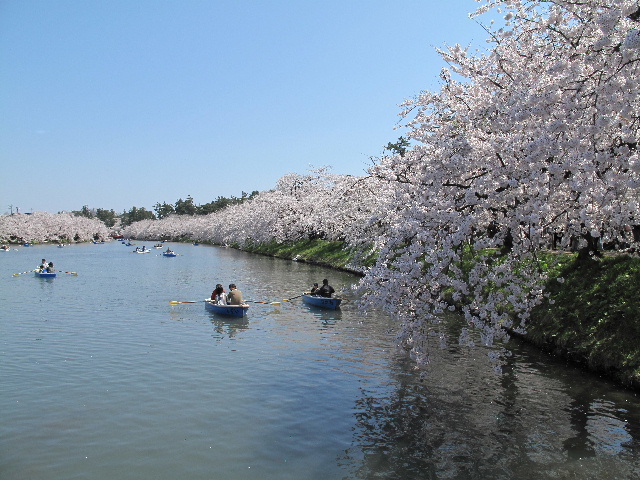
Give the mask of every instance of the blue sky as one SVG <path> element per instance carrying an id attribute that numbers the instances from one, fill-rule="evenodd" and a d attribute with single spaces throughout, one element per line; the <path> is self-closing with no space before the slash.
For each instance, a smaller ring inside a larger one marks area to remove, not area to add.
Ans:
<path id="1" fill-rule="evenodd" d="M 196 204 L 274 187 L 278 179 L 289 172 L 304 173 L 311 167 L 331 166 L 334 173 L 361 175 L 388 142 L 398 139 L 399 104 L 423 90 L 438 90 L 438 74 L 444 65 L 434 48 L 457 43 L 483 48 L 487 34 L 467 15 L 477 7 L 475 0 L 172 0 L 0 0 L 0 214 L 19 208 L 21 212 L 77 210 L 83 207 L 114 209 L 118 213 L 135 206 L 151 209 L 156 202 L 172 203 L 191 194 Z"/>

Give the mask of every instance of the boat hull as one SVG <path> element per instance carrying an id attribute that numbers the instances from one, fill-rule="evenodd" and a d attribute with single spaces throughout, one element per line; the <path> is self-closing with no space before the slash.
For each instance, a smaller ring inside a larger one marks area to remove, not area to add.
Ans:
<path id="1" fill-rule="evenodd" d="M 163 253 L 162 255 L 166 257 L 175 257 L 178 255 L 174 253 Z"/>
<path id="2" fill-rule="evenodd" d="M 41 272 L 35 271 L 34 273 L 36 277 L 45 278 L 53 278 L 57 276 L 56 272 Z"/>
<path id="3" fill-rule="evenodd" d="M 304 303 L 318 307 L 322 308 L 331 309 L 337 309 L 340 305 L 342 299 L 338 298 L 332 298 L 317 296 L 307 295 L 303 295 L 302 299 Z"/>
<path id="4" fill-rule="evenodd" d="M 242 317 L 246 316 L 249 306 L 247 305 L 218 305 L 208 301 L 205 304 L 205 308 L 206 310 L 220 315 L 236 317 Z"/>

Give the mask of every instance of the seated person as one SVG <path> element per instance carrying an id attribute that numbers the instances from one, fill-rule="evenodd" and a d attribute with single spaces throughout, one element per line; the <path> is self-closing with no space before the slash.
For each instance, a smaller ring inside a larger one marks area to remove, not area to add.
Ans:
<path id="1" fill-rule="evenodd" d="M 242 292 L 236 288 L 236 285 L 232 283 L 229 286 L 230 291 L 228 295 L 228 301 L 230 305 L 240 305 L 243 303 Z"/>

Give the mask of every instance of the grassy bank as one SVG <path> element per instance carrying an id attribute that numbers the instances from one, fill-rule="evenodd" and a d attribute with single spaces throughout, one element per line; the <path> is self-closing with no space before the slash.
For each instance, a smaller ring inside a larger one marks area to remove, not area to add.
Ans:
<path id="1" fill-rule="evenodd" d="M 625 256 L 607 257 L 588 262 L 578 262 L 577 255 L 567 254 L 547 254 L 542 266 L 548 270 L 550 280 L 546 290 L 552 294 L 550 299 L 535 309 L 528 326 L 528 333 L 520 338 L 570 361 L 580 364 L 589 370 L 606 376 L 629 388 L 640 390 L 640 258 Z M 327 242 L 320 240 L 307 240 L 289 244 L 274 243 L 253 246 L 243 249 L 250 252 L 307 262 L 348 271 L 356 271 L 350 267 L 354 264 L 371 265 L 375 260 L 375 256 L 354 259 L 356 252 L 344 249 L 342 242 Z"/>
<path id="2" fill-rule="evenodd" d="M 590 370 L 610 377 L 625 386 L 640 391 L 640 258 L 625 256 L 608 257 L 587 262 L 578 262 L 575 255 L 571 261 L 566 263 L 557 275 L 552 275 L 547 287 L 551 301 L 547 301 L 534 310 L 525 339 L 544 349 L 584 366 Z M 559 282 L 556 278 L 563 278 L 563 283 Z"/>
<path id="3" fill-rule="evenodd" d="M 346 249 L 343 242 L 330 242 L 318 239 L 304 240 L 288 244 L 273 242 L 266 244 L 257 244 L 243 247 L 243 251 L 305 262 L 360 274 L 359 266 L 371 266 L 375 261 L 375 255 L 370 253 L 362 255 L 356 249 Z"/>

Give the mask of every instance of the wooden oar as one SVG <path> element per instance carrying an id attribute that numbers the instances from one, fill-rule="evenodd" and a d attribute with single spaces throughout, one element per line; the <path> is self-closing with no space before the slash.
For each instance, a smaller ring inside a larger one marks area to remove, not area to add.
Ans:
<path id="1" fill-rule="evenodd" d="M 169 303 L 170 305 L 174 305 L 188 303 L 200 303 L 210 301 L 210 299 L 205 299 L 207 300 L 191 301 L 181 301 L 183 302 L 175 301 L 170 301 Z"/>
<path id="2" fill-rule="evenodd" d="M 27 273 L 33 272 L 39 269 L 34 269 L 29 271 L 17 273 L 13 274 L 13 276 L 16 276 L 21 275 Z"/>
<path id="3" fill-rule="evenodd" d="M 56 271 L 59 273 L 66 273 L 76 276 L 79 274 L 76 272 L 60 271 Z"/>
<path id="4" fill-rule="evenodd" d="M 271 302 L 253 301 L 244 301 L 247 303 L 257 303 L 273 305 L 278 306 L 282 304 L 279 302 Z"/>
<path id="5" fill-rule="evenodd" d="M 289 299 L 283 299 L 283 301 L 287 302 L 300 297 L 304 296 L 307 293 L 303 293 L 303 294 L 293 297 Z"/>

